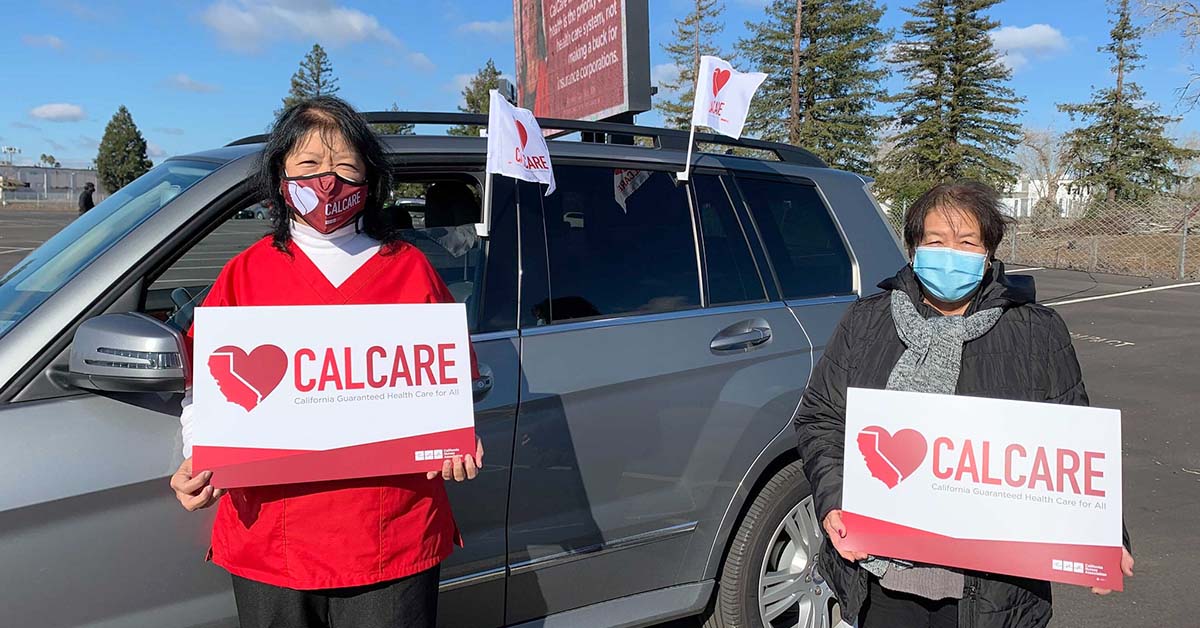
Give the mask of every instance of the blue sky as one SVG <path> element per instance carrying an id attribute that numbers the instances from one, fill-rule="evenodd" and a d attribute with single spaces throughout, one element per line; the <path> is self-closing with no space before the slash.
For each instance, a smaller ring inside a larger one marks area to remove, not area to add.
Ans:
<path id="1" fill-rule="evenodd" d="M 327 47 L 343 96 L 362 110 L 385 109 L 394 102 L 410 110 L 455 110 L 463 83 L 490 55 L 505 73 L 513 71 L 512 4 L 507 0 L 173 0 L 143 1 L 2 0 L 0 7 L 9 18 L 7 36 L 0 40 L 5 97 L 0 100 L 0 144 L 20 147 L 19 162 L 34 162 L 42 152 L 53 154 L 68 167 L 90 164 L 106 123 L 120 104 L 126 105 L 151 145 L 152 159 L 213 147 L 266 129 L 300 60 L 315 41 Z M 995 35 L 1015 70 L 1012 86 L 1027 98 L 1022 121 L 1030 126 L 1069 129 L 1069 119 L 1055 112 L 1054 103 L 1085 101 L 1093 87 L 1111 83 L 1110 62 L 1095 50 L 1108 38 L 1108 18 L 1103 0 L 1007 0 L 992 10 L 1002 27 Z M 1200 65 L 1175 33 L 1150 35 L 1144 42 L 1145 66 L 1133 76 L 1167 113 L 1175 110 L 1175 88 L 1185 82 L 1189 65 Z M 670 38 L 674 19 L 687 11 L 689 0 L 650 0 L 652 68 L 657 77 L 671 72 L 660 46 Z M 765 0 L 725 0 L 723 44 L 728 51 L 745 32 L 744 21 L 760 19 Z M 891 0 L 883 26 L 898 28 L 912 0 Z M 1200 113 L 1192 112 L 1171 130 L 1180 137 L 1200 132 Z M 638 122 L 656 124 L 659 116 L 647 113 Z"/>

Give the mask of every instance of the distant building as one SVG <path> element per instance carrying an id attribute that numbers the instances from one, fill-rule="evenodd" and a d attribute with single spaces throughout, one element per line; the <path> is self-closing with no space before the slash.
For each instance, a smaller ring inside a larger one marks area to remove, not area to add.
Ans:
<path id="1" fill-rule="evenodd" d="M 94 202 L 99 203 L 106 195 L 99 183 L 96 170 L 76 168 L 31 166 L 0 165 L 0 177 L 9 180 L 29 183 L 29 187 L 24 187 L 4 192 L 4 201 L 9 202 L 76 202 L 86 183 L 90 182 L 97 186 L 93 196 Z"/>
<path id="2" fill-rule="evenodd" d="M 1021 174 L 1015 186 L 1000 199 L 1010 215 L 1019 218 L 1032 217 L 1038 201 L 1050 191 L 1047 180 L 1033 179 Z M 1078 188 L 1072 185 L 1073 180 L 1065 178 L 1059 181 L 1054 200 L 1058 210 L 1058 217 L 1080 216 L 1091 197 L 1091 190 L 1084 188 Z"/>

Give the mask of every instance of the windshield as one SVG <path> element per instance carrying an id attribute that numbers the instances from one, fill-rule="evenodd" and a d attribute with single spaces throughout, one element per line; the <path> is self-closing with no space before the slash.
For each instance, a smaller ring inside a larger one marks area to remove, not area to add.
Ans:
<path id="1" fill-rule="evenodd" d="M 79 217 L 35 250 L 0 278 L 0 337 L 18 323 L 113 245 L 177 196 L 216 169 L 220 165 L 197 161 L 171 160 L 156 167 L 110 196 L 91 210 Z"/>

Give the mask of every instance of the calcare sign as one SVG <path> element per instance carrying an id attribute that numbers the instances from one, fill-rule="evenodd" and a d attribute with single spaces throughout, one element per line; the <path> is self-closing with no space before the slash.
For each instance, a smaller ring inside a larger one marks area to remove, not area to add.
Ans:
<path id="1" fill-rule="evenodd" d="M 957 396 L 851 388 L 847 396 L 843 499 L 847 548 L 877 556 L 1121 590 L 1122 493 L 1120 412 L 1115 410 Z"/>
<path id="2" fill-rule="evenodd" d="M 220 488 L 426 472 L 441 468 L 444 459 L 475 452 L 470 349 L 464 305 L 457 304 L 270 307 L 208 307 L 196 309 L 193 396 L 195 418 L 193 469 L 214 471 L 212 483 Z"/>

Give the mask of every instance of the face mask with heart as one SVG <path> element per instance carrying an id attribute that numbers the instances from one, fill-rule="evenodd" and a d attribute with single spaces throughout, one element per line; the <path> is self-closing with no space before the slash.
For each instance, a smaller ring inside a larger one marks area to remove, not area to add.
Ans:
<path id="1" fill-rule="evenodd" d="M 285 201 L 295 215 L 320 233 L 329 234 L 353 222 L 366 206 L 367 186 L 364 182 L 357 182 L 344 178 L 333 171 L 297 177 L 284 177 L 281 183 L 281 192 Z"/>

